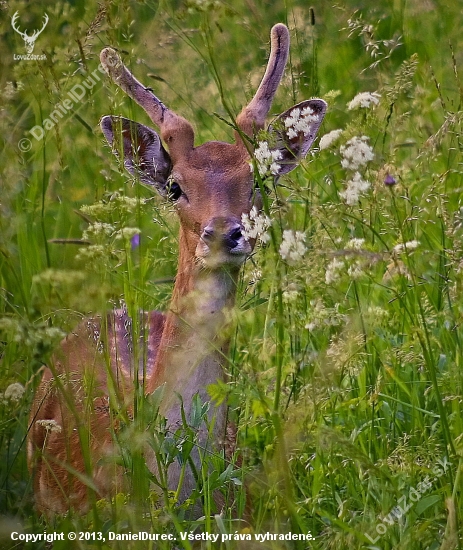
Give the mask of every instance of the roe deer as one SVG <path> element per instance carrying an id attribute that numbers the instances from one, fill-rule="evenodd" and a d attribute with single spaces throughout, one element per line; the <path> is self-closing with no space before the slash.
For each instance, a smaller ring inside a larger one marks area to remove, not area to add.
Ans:
<path id="1" fill-rule="evenodd" d="M 253 165 L 254 136 L 264 125 L 287 61 L 289 49 L 289 32 L 284 24 L 276 24 L 271 31 L 271 51 L 265 74 L 254 97 L 236 118 L 235 144 L 214 141 L 195 147 L 193 128 L 185 119 L 171 111 L 130 73 L 114 50 L 107 48 L 101 52 L 101 62 L 111 79 L 143 108 L 160 131 L 160 136 L 147 126 L 116 116 L 103 116 L 101 126 L 106 139 L 129 171 L 175 204 L 180 221 L 178 268 L 169 311 L 164 315 L 156 311 L 141 314 L 145 335 L 133 343 L 132 320 L 124 309 L 114 310 L 106 316 L 87 319 L 62 341 L 45 372 L 37 392 L 30 418 L 28 457 L 33 476 L 36 507 L 44 513 L 62 513 L 71 508 L 82 511 L 89 507 L 89 488 L 102 498 L 114 494 L 121 481 L 122 468 L 107 460 L 114 448 L 109 387 L 133 396 L 136 376 L 144 377 L 147 393 L 164 386 L 161 413 L 172 430 L 188 419 L 196 396 L 209 405 L 209 433 L 206 427 L 199 429 L 198 442 L 202 452 L 221 452 L 227 437 L 227 405 L 211 403 L 206 387 L 224 379 L 223 358 L 227 351 L 227 341 L 224 335 L 225 313 L 234 303 L 239 270 L 254 247 L 256 240 L 245 237 L 241 216 L 262 208 L 262 199 Z M 278 117 L 269 130 L 276 136 L 274 149 L 259 148 L 270 153 L 272 161 L 268 174 L 275 178 L 292 170 L 308 152 L 326 112 L 326 102 L 313 98 L 296 105 Z M 196 484 L 193 466 L 183 473 L 179 499 L 187 499 Z M 167 490 L 177 490 L 180 479 L 180 465 L 176 461 L 168 467 Z M 147 450 L 145 458 L 148 467 L 156 476 L 157 468 L 154 454 Z M 193 454 L 193 462 L 200 469 L 200 452 Z"/>

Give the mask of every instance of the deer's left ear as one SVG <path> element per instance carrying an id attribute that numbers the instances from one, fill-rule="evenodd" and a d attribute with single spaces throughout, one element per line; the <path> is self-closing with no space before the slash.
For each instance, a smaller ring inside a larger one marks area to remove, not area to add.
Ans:
<path id="1" fill-rule="evenodd" d="M 149 127 L 122 117 L 108 115 L 101 118 L 100 125 L 104 135 L 116 156 L 122 159 L 125 167 L 132 175 L 136 175 L 142 183 L 155 187 L 162 196 L 166 196 L 166 183 L 171 171 L 172 165 L 170 157 L 164 148 L 157 133 Z"/>
<path id="2" fill-rule="evenodd" d="M 294 169 L 307 154 L 314 141 L 326 113 L 327 107 L 326 102 L 320 99 L 313 99 L 304 101 L 292 107 L 277 117 L 271 124 L 268 129 L 270 133 L 276 135 L 276 144 L 271 149 L 280 151 L 281 155 L 280 159 L 277 161 L 280 166 L 278 175 L 284 175 Z"/>

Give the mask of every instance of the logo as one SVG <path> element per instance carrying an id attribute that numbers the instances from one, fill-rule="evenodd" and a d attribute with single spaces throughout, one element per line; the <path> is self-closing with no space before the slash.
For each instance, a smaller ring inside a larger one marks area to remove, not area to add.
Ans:
<path id="1" fill-rule="evenodd" d="M 23 32 L 18 28 L 17 23 L 19 16 L 19 14 L 17 10 L 13 16 L 12 15 L 11 22 L 12 27 L 23 39 L 25 44 L 25 48 L 28 55 L 26 56 L 14 56 L 15 59 L 44 59 L 46 56 L 33 56 L 31 55 L 34 49 L 36 41 L 47 25 L 49 19 L 47 14 L 44 14 L 42 29 L 33 31 L 29 37 L 27 29 Z"/>

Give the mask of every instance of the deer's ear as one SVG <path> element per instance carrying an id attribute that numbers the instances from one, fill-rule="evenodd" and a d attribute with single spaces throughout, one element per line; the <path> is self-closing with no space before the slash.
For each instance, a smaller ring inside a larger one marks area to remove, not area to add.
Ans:
<path id="1" fill-rule="evenodd" d="M 327 107 L 326 102 L 320 99 L 313 99 L 304 101 L 292 107 L 277 117 L 271 124 L 268 129 L 271 134 L 276 135 L 276 143 L 271 150 L 278 150 L 281 154 L 280 159 L 277 161 L 280 166 L 279 175 L 283 175 L 293 170 L 306 155 L 312 145 L 326 113 Z"/>
<path id="2" fill-rule="evenodd" d="M 115 154 L 122 159 L 125 167 L 131 174 L 137 176 L 142 183 L 155 187 L 161 195 L 166 196 L 166 183 L 171 171 L 172 165 L 170 157 L 164 148 L 157 133 L 148 127 L 125 118 L 114 116 L 104 116 L 101 120 L 100 124 L 105 137 Z"/>

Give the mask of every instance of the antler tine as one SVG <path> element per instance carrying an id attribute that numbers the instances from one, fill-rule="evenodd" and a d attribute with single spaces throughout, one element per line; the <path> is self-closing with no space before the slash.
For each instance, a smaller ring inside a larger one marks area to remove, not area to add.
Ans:
<path id="1" fill-rule="evenodd" d="M 264 76 L 254 97 L 246 107 L 244 107 L 237 119 L 237 124 L 240 129 L 247 134 L 251 136 L 255 129 L 260 129 L 264 127 L 266 117 L 270 109 L 275 94 L 282 77 L 288 57 L 290 40 L 288 28 L 284 24 L 278 23 L 271 30 L 271 51 L 267 67 Z"/>

